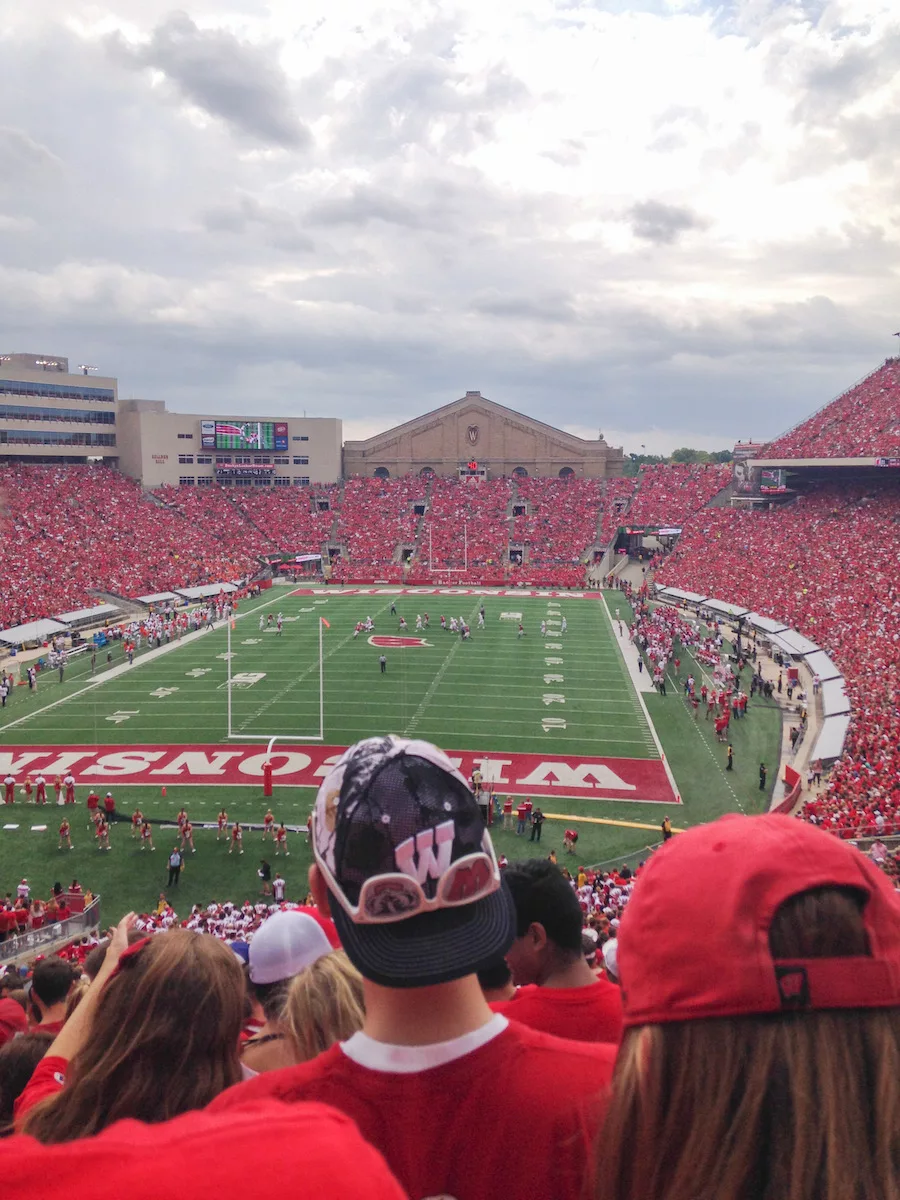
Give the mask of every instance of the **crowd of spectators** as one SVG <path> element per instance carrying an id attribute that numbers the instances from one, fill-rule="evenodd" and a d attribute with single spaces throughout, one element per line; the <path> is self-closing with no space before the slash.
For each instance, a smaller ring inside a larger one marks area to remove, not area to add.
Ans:
<path id="1" fill-rule="evenodd" d="M 808 419 L 766 446 L 763 457 L 772 458 L 900 457 L 900 426 L 897 415 L 900 408 L 900 358 L 891 358 L 862 381 Z"/>
<path id="2" fill-rule="evenodd" d="M 843 674 L 853 713 L 843 755 L 833 766 L 826 789 L 805 812 L 814 822 L 845 830 L 847 835 L 877 830 L 878 813 L 894 830 L 900 821 L 900 660 L 900 586 L 896 567 L 900 557 L 900 494 L 893 485 L 826 485 L 799 496 L 795 503 L 763 512 L 719 508 L 705 510 L 687 524 L 676 548 L 657 573 L 656 582 L 722 598 L 785 622 L 829 652 Z"/>
<path id="3" fill-rule="evenodd" d="M 126 597 L 240 578 L 254 565 L 255 546 L 247 527 L 235 518 L 229 505 L 202 496 L 202 489 L 165 489 L 156 500 L 144 493 L 136 482 L 110 468 L 78 465 L 44 466 L 0 465 L 0 505 L 3 517 L 4 586 L 0 591 L 0 627 L 5 628 L 41 617 L 67 612 L 96 603 L 95 591 L 109 592 Z"/>
<path id="4" fill-rule="evenodd" d="M 900 1046 L 900 912 L 890 880 L 854 848 L 790 817 L 731 815 L 680 833 L 662 819 L 663 845 L 637 870 L 563 872 L 550 858 L 499 863 L 470 786 L 438 748 L 420 740 L 369 738 L 343 754 L 319 788 L 312 825 L 311 908 L 271 912 L 247 941 L 209 937 L 196 910 L 190 928 L 140 929 L 130 913 L 78 965 L 53 958 L 35 964 L 25 990 L 19 971 L 0 976 L 0 1137 L 0 1169 L 10 1195 L 156 1200 L 161 1190 L 188 1190 L 196 1200 L 230 1200 L 288 1190 L 295 1197 L 488 1200 L 500 1195 L 604 1200 L 777 1198 L 823 1200 L 897 1195 L 900 1176 L 891 1147 L 900 1115 L 895 1076 Z"/>
<path id="5" fill-rule="evenodd" d="M 731 482 L 732 464 L 642 464 L 637 480 L 637 487 L 627 512 L 628 523 L 638 526 L 680 526 L 706 506 L 712 498 Z"/>
<path id="6" fill-rule="evenodd" d="M 42 898 L 34 892 L 28 878 L 24 877 L 0 899 L 0 942 L 68 919 L 72 914 L 72 896 L 79 896 L 78 910 L 82 911 L 92 898 L 91 893 L 85 893 L 76 879 L 67 889 L 58 881 L 54 884 L 46 898 Z"/>

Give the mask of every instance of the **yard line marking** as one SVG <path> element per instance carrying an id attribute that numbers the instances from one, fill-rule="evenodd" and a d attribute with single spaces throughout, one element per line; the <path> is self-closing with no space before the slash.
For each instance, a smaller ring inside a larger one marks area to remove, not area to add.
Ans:
<path id="1" fill-rule="evenodd" d="M 133 664 L 124 663 L 110 669 L 101 677 L 82 688 L 10 722 L 0 725 L 0 739 L 9 730 L 99 687 L 110 681 L 123 675 L 178 648 L 207 636 L 211 630 L 207 628 L 201 628 L 147 652 L 136 659 Z M 234 615 L 234 620 L 239 620 L 265 607 L 265 603 Z"/>
<path id="2" fill-rule="evenodd" d="M 404 736 L 410 736 L 418 724 L 441 682 L 453 658 L 464 641 L 458 637 L 434 677 L 431 684 L 422 699 L 404 732 Z M 474 618 L 478 611 L 477 605 L 469 616 L 469 623 Z"/>

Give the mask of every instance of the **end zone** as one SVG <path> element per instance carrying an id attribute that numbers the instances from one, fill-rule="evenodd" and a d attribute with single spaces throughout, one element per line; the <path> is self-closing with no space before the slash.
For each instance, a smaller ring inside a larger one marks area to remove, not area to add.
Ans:
<path id="1" fill-rule="evenodd" d="M 99 781 L 154 785 L 189 783 L 211 785 L 260 785 L 265 762 L 271 761 L 274 779 L 279 785 L 316 788 L 346 747 L 308 746 L 304 749 L 276 750 L 269 761 L 258 745 L 188 745 L 4 747 L 0 752 L 0 777 L 11 774 L 18 780 L 39 770 L 48 777 L 71 772 L 79 785 L 91 785 Z M 662 760 L 585 757 L 557 753 L 549 748 L 541 754 L 518 754 L 497 752 L 447 751 L 449 757 L 467 779 L 477 767 L 496 792 L 517 796 L 681 804 Z"/>

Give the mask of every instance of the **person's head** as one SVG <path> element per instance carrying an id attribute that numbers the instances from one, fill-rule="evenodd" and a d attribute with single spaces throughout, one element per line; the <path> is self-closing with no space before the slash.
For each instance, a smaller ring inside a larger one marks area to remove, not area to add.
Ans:
<path id="1" fill-rule="evenodd" d="M 238 1041 L 242 1024 L 244 988 L 241 969 L 231 949 L 215 938 L 180 929 L 137 941 L 123 955 L 100 993 L 86 1042 L 68 1064 L 66 1088 L 28 1113 L 25 1131 L 44 1142 L 60 1142 L 91 1135 L 120 1119 L 131 1118 L 154 1123 L 203 1106 L 241 1077 Z"/>
<path id="2" fill-rule="evenodd" d="M 69 963 L 57 957 L 51 957 L 37 963 L 33 972 L 30 994 L 31 1003 L 39 1015 L 39 1022 L 61 1019 L 68 994 L 78 976 Z"/>
<path id="3" fill-rule="evenodd" d="M 306 1061 L 323 1052 L 337 1041 L 345 1040 L 362 1028 L 365 1012 L 362 977 L 343 951 L 332 951 L 318 957 L 289 981 L 278 1023 L 287 1031 L 297 1062 Z"/>
<path id="4" fill-rule="evenodd" d="M 752 817 L 730 816 L 686 832 L 656 853 L 640 875 L 619 929 L 618 958 L 625 1026 L 600 1153 L 598 1195 L 615 1200 L 651 1195 L 681 1200 L 707 1194 L 714 1179 L 716 1195 L 742 1200 L 835 1200 L 900 1195 L 897 1130 L 900 1126 L 900 909 L 889 880 L 855 848 L 801 821 L 772 814 Z M 703 888 L 685 888 L 684 879 L 703 879 Z"/>
<path id="5" fill-rule="evenodd" d="M 477 978 L 486 999 L 489 1003 L 504 1001 L 511 998 L 515 990 L 513 985 L 511 972 L 504 956 L 498 955 L 493 961 L 477 971 Z"/>
<path id="6" fill-rule="evenodd" d="M 505 879 L 513 900 L 516 916 L 516 936 L 506 955 L 515 983 L 520 986 L 544 981 L 555 972 L 578 960 L 582 954 L 582 912 L 577 897 L 557 866 L 549 861 L 532 859 L 510 864 L 505 873 Z"/>
<path id="7" fill-rule="evenodd" d="M 0 1137 L 9 1136 L 13 1131 L 13 1110 L 15 1102 L 26 1086 L 34 1070 L 47 1051 L 53 1039 L 53 1034 L 34 1033 L 19 1035 L 0 1047 Z"/>
<path id="8" fill-rule="evenodd" d="M 386 988 L 416 988 L 448 983 L 470 976 L 507 949 L 513 934 L 512 907 L 481 812 L 467 782 L 442 751 L 427 742 L 390 736 L 366 739 L 346 751 L 319 788 L 311 833 L 315 860 L 309 872 L 313 895 L 324 912 L 329 905 L 345 952 L 366 980 Z"/>
<path id="9" fill-rule="evenodd" d="M 331 953 L 332 947 L 320 924 L 310 915 L 295 911 L 275 912 L 262 923 L 251 941 L 248 956 L 248 972 L 250 983 L 268 1021 L 275 1023 L 279 1022 L 290 982 L 298 974 L 311 966 L 320 958 Z"/>

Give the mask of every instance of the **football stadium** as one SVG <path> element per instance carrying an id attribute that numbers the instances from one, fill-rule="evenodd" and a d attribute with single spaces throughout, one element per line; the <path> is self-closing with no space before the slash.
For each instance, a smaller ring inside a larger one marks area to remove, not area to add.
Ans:
<path id="1" fill-rule="evenodd" d="M 223 947 L 232 963 L 249 961 L 244 1077 L 308 1058 L 309 1013 L 287 1043 L 285 985 L 271 1003 L 267 984 L 288 975 L 313 986 L 282 920 L 310 922 L 323 960 L 409 994 L 464 976 L 519 1023 L 595 1043 L 620 1038 L 619 927 L 684 848 L 686 872 L 720 869 L 690 851 L 732 813 L 713 848 L 733 859 L 719 885 L 726 911 L 731 883 L 783 854 L 798 830 L 843 862 L 839 882 L 866 866 L 865 887 L 896 900 L 898 814 L 896 605 L 900 360 L 890 359 L 812 417 L 770 444 L 737 443 L 729 462 L 651 463 L 626 476 L 622 451 L 574 438 L 474 393 L 334 456 L 341 427 L 318 430 L 301 421 L 197 420 L 156 407 L 119 458 L 49 444 L 16 412 L 0 466 L 7 583 L 2 599 L 0 761 L 4 803 L 0 845 L 5 1003 L 26 1018 L 11 995 L 33 978 L 32 1020 L 77 1046 L 76 1021 L 60 1016 L 79 973 L 95 952 L 125 963 L 128 945 Z M 7 355 L 1 387 L 39 421 L 79 421 L 105 403 L 115 428 L 143 415 L 117 402 L 115 380 L 84 386 L 58 359 L 56 375 Z M 522 932 L 502 958 L 510 935 L 432 933 L 410 944 L 390 932 L 439 915 L 406 916 L 432 903 L 479 913 L 491 894 L 516 907 Z M 39 1066 L 25 1092 L 26 1129 L 54 1141 L 65 1127 L 69 1089 L 42 1085 Z M 204 475 L 169 480 L 141 472 L 192 438 Z M 564 1018 L 541 994 L 572 987 L 581 1016 Z M 849 544 L 867 546 L 868 577 L 847 568 Z M 562 952 L 560 939 L 568 907 L 580 950 Z M 386 872 L 372 865 L 398 822 Z M 382 922 L 388 943 L 352 931 Z M 317 453 L 334 477 L 309 481 Z M 336 1031 L 344 1010 L 332 997 L 325 1008 Z M 869 1003 L 864 986 L 838 1006 Z M 427 965 L 448 937 L 445 966 Z M 304 439 L 311 453 L 293 456 L 290 438 Z M 372 996 L 360 994 L 351 1032 Z"/>

